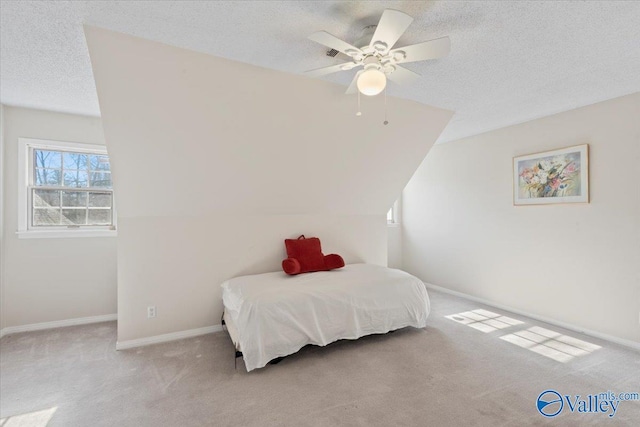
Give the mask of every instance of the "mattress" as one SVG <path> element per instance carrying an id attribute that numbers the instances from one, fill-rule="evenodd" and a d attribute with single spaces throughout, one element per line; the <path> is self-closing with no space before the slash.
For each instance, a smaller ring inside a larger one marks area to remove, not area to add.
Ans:
<path id="1" fill-rule="evenodd" d="M 282 272 L 237 277 L 222 283 L 225 320 L 234 330 L 232 337 L 237 349 L 241 349 L 247 371 L 265 366 L 270 360 L 291 354 L 308 344 L 323 346 L 340 339 L 355 339 L 370 334 L 383 333 L 409 326 L 420 328 L 425 326 L 431 308 L 425 285 L 417 278 L 403 271 L 370 264 L 349 264 L 342 269 L 289 276 Z"/>

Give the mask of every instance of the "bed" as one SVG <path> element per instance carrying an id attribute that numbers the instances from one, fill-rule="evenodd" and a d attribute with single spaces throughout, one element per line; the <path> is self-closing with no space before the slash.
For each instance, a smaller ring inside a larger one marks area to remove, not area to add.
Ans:
<path id="1" fill-rule="evenodd" d="M 403 271 L 370 264 L 350 264 L 341 269 L 289 276 L 278 272 L 236 277 L 221 284 L 224 308 L 223 321 L 236 348 L 236 356 L 242 354 L 247 372 L 263 367 L 272 360 L 292 354 L 308 344 L 323 346 L 341 339 L 355 339 L 372 334 L 379 334 L 410 326 L 418 328 L 425 327 L 430 308 L 430 301 L 424 284 L 417 278 Z"/>

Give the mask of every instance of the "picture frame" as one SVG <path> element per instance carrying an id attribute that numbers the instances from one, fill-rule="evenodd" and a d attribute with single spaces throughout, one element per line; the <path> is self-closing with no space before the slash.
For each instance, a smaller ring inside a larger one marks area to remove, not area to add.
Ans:
<path id="1" fill-rule="evenodd" d="M 589 203 L 589 148 L 587 144 L 513 157 L 513 206 L 567 203 Z"/>

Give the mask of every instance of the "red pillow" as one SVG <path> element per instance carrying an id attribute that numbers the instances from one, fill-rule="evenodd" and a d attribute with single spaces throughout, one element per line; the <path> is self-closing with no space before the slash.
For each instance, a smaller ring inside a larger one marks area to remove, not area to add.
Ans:
<path id="1" fill-rule="evenodd" d="M 340 255 L 332 254 L 326 256 L 322 254 L 320 241 L 317 237 L 307 238 L 302 234 L 298 239 L 285 239 L 285 244 L 288 258 L 282 261 L 282 267 L 285 273 L 292 275 L 309 272 L 320 271 L 327 271 L 345 266 L 344 261 Z"/>

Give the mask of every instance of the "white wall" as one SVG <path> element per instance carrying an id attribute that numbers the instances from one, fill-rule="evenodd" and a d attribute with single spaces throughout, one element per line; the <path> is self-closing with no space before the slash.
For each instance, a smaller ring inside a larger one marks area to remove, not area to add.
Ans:
<path id="1" fill-rule="evenodd" d="M 389 98 L 389 126 L 383 126 L 383 97 L 365 100 L 362 117 L 355 117 L 356 98 L 343 95 L 344 87 L 300 76 L 269 70 L 90 27 L 86 31 L 112 166 L 119 216 L 118 258 L 119 342 L 218 324 L 222 307 L 219 283 L 236 275 L 279 270 L 284 253 L 283 239 L 303 234 L 321 236 L 325 251 L 341 253 L 350 262 L 387 263 L 386 213 L 453 113 L 403 100 Z M 146 306 L 157 305 L 158 317 L 147 321 Z"/>
<path id="2" fill-rule="evenodd" d="M 640 342 L 640 181 L 637 177 L 640 154 L 640 93 L 631 95 L 435 147 L 430 152 L 403 192 L 403 253 L 405 269 L 430 283 L 590 330 L 633 341 Z M 512 156 L 587 143 L 590 148 L 590 204 L 523 206 L 512 206 Z"/>
<path id="3" fill-rule="evenodd" d="M 347 263 L 366 262 L 386 265 L 385 229 L 386 219 L 382 216 L 338 215 L 330 217 L 318 215 L 226 216 L 220 215 L 205 215 L 186 217 L 144 217 L 119 219 L 118 322 L 118 342 L 219 324 L 222 308 L 220 283 L 234 276 L 280 270 L 280 262 L 286 257 L 283 238 L 295 238 L 303 232 L 308 236 L 320 236 L 324 253 L 340 253 Z M 146 317 L 146 308 L 149 304 L 157 306 L 157 318 L 149 321 Z"/>
<path id="4" fill-rule="evenodd" d="M 388 267 L 401 269 L 403 268 L 402 257 L 402 227 L 399 223 L 398 225 L 391 225 L 387 226 L 387 244 L 388 248 L 387 265 Z"/>
<path id="5" fill-rule="evenodd" d="M 388 257 L 387 255 L 388 263 L 388 267 L 401 269 L 403 268 L 402 255 L 402 199 L 401 195 L 396 202 L 396 209 L 395 216 L 396 223 L 387 226 L 387 235 Z"/>
<path id="6" fill-rule="evenodd" d="M 4 182 L 4 204 L 3 251 L 4 255 L 2 312 L 4 321 L 3 328 L 15 326 L 93 316 L 112 314 L 116 313 L 116 238 L 17 239 L 17 214 L 18 138 L 23 137 L 87 143 L 105 145 L 100 119 L 28 109 L 4 106 L 4 130 L 5 156 L 2 171 Z"/>
<path id="7" fill-rule="evenodd" d="M 4 159 L 4 105 L 0 103 L 0 334 L 4 327 L 5 322 L 4 319 L 4 275 L 5 270 L 4 265 L 4 256 L 5 252 L 4 245 L 4 177 L 5 170 Z"/>

